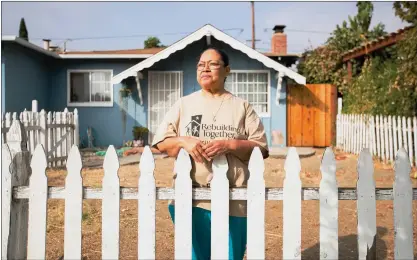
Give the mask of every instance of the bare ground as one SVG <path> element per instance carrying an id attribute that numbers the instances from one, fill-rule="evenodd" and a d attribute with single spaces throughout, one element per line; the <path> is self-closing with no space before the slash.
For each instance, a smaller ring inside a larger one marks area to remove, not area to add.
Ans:
<path id="1" fill-rule="evenodd" d="M 82 241 L 83 259 L 101 259 L 101 200 L 85 200 L 83 204 Z M 355 201 L 339 201 L 339 259 L 357 259 L 357 234 L 356 205 Z M 137 201 L 122 200 L 120 204 L 120 259 L 137 259 Z M 302 201 L 302 259 L 319 259 L 319 201 Z M 394 259 L 393 201 L 377 201 L 377 249 L 378 259 Z M 47 259 L 57 259 L 63 256 L 64 224 L 64 200 L 48 200 L 47 250 Z M 282 201 L 266 201 L 266 224 L 265 228 L 266 242 L 266 259 L 282 259 Z M 157 201 L 156 228 L 156 259 L 174 259 L 174 227 L 168 213 L 166 201 Z M 357 156 L 337 152 L 337 180 L 340 187 L 355 187 L 357 178 L 356 168 Z M 318 187 L 320 180 L 320 164 L 323 150 L 318 149 L 315 156 L 301 159 L 302 170 L 300 175 L 304 187 Z M 283 168 L 285 159 L 268 158 L 265 162 L 265 181 L 267 187 L 282 187 L 285 174 Z M 156 159 L 155 179 L 158 187 L 170 187 L 174 158 Z M 394 173 L 390 166 L 375 162 L 375 181 L 377 187 L 393 187 Z M 128 187 L 137 187 L 138 181 L 138 165 L 127 165 L 119 168 L 119 175 L 121 186 Z M 103 169 L 82 169 L 83 186 L 100 187 L 102 182 Z M 64 186 L 66 171 L 62 170 L 51 170 L 47 172 L 50 186 Z M 415 260 L 417 258 L 417 224 L 413 224 Z M 414 223 L 417 223 L 417 201 L 413 201 L 413 211 Z M 417 188 L 417 179 L 412 179 L 413 187 Z M 412 169 L 413 175 L 417 169 Z"/>

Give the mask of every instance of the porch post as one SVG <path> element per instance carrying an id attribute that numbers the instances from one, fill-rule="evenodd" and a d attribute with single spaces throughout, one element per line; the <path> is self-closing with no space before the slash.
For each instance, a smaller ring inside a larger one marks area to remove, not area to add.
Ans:
<path id="1" fill-rule="evenodd" d="M 352 62 L 349 60 L 347 63 L 347 68 L 348 78 L 348 82 L 351 82 L 352 76 Z"/>

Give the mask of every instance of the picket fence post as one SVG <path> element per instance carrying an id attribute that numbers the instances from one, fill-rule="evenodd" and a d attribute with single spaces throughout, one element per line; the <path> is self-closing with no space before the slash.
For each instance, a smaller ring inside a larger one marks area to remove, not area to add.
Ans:
<path id="1" fill-rule="evenodd" d="M 51 153 L 52 148 L 54 145 L 54 135 L 53 128 L 46 127 L 48 128 L 46 129 L 48 141 L 47 142 L 47 158 L 49 163 L 50 159 L 54 158 L 52 151 Z M 53 123 L 53 119 L 51 111 L 49 111 L 47 115 L 47 125 L 51 125 Z M 50 162 L 49 165 L 50 167 L 54 167 L 54 162 Z"/>
<path id="2" fill-rule="evenodd" d="M 300 173 L 301 167 L 299 157 L 295 147 L 289 147 L 284 167 L 285 171 L 285 175 L 283 191 L 283 259 L 301 259 L 301 187 Z"/>
<path id="3" fill-rule="evenodd" d="M 388 119 L 388 130 L 389 146 L 389 159 L 390 163 L 393 163 L 393 143 L 392 124 L 392 116 L 389 116 Z"/>
<path id="4" fill-rule="evenodd" d="M 1 185 L 2 203 L 1 208 L 2 206 L 1 226 L 2 224 L 1 232 L 2 240 L 1 255 L 1 259 L 8 259 L 8 252 L 10 225 L 10 221 L 11 221 L 10 217 L 12 198 L 12 189 L 13 187 L 11 182 L 12 174 L 11 170 L 12 158 L 9 148 L 7 144 L 2 144 L 2 162 Z"/>
<path id="5" fill-rule="evenodd" d="M 411 169 L 409 159 L 405 149 L 401 148 L 397 153 L 395 165 L 395 180 L 393 185 L 394 205 L 394 253 L 395 259 L 413 259 L 413 203 L 412 198 L 413 190 L 410 178 L 410 173 Z"/>
<path id="6" fill-rule="evenodd" d="M 113 145 L 112 145 L 107 149 L 103 165 L 104 169 L 103 185 L 102 212 L 102 259 L 118 259 L 119 257 L 120 214 L 120 183 L 118 175 L 119 163 L 116 151 Z"/>
<path id="7" fill-rule="evenodd" d="M 385 153 L 384 162 L 387 162 L 389 159 L 389 139 L 388 132 L 389 134 L 388 127 L 388 117 L 386 116 L 384 116 L 384 129 L 385 145 Z"/>
<path id="8" fill-rule="evenodd" d="M 326 148 L 323 157 L 320 168 L 322 176 L 319 189 L 320 211 L 320 259 L 337 259 L 339 254 L 338 247 L 338 186 L 336 178 L 336 163 L 332 148 Z"/>
<path id="9" fill-rule="evenodd" d="M 31 164 L 32 173 L 30 177 L 29 190 L 30 188 L 29 207 L 28 232 L 28 259 L 46 259 L 46 234 L 47 212 L 48 187 L 47 182 L 47 178 L 45 172 L 47 165 L 46 155 L 42 145 L 39 144 L 35 149 L 32 157 Z"/>
<path id="10" fill-rule="evenodd" d="M 404 147 L 402 139 L 402 130 L 401 125 L 402 125 L 401 121 L 401 117 L 399 116 L 398 115 L 397 121 L 397 125 L 398 127 L 397 132 L 399 145 L 398 146 L 398 150 L 397 149 L 396 154 L 399 149 L 400 149 Z"/>
<path id="11" fill-rule="evenodd" d="M 29 186 L 30 162 L 30 153 L 27 149 L 27 135 L 21 122 L 16 119 L 14 119 L 7 134 L 7 144 L 10 150 L 12 160 L 11 171 L 11 186 Z M 9 259 L 27 259 L 28 225 L 28 199 L 22 200 L 12 200 L 10 208 L 10 229 L 14 232 L 10 232 L 8 242 L 8 250 L 7 254 Z"/>
<path id="12" fill-rule="evenodd" d="M 224 198 L 229 197 L 229 184 L 227 176 L 228 164 L 225 155 L 223 155 L 215 158 L 212 165 L 213 173 L 213 177 L 210 183 L 211 191 L 211 209 L 212 213 L 211 220 L 211 259 L 227 259 L 229 255 L 228 249 L 229 235 L 229 200 Z"/>
<path id="13" fill-rule="evenodd" d="M 380 125 L 381 143 L 381 161 L 386 162 L 386 158 L 385 141 L 385 131 L 384 116 L 380 116 Z"/>
<path id="14" fill-rule="evenodd" d="M 414 161 L 416 168 L 417 166 L 417 117 L 414 117 L 413 120 L 414 130 L 413 128 L 414 136 L 414 156 L 415 154 Z"/>
<path id="15" fill-rule="evenodd" d="M 397 122 L 397 120 L 395 116 L 392 117 L 393 129 L 393 150 L 393 162 L 394 164 L 394 159 L 398 150 L 398 132 L 396 120 Z"/>
<path id="16" fill-rule="evenodd" d="M 65 219 L 64 242 L 64 259 L 82 259 L 82 244 L 81 240 L 82 234 L 82 213 L 83 189 L 81 173 L 82 165 L 82 160 L 77 146 L 73 145 L 69 154 L 66 166 L 68 173 L 65 182 Z"/>
<path id="17" fill-rule="evenodd" d="M 175 162 L 174 171 L 177 176 L 175 179 L 175 229 L 175 259 L 192 259 L 192 181 L 190 177 L 190 172 L 192 168 L 189 154 L 182 148 L 179 153 Z"/>
<path id="18" fill-rule="evenodd" d="M 62 136 L 65 136 L 65 140 L 62 143 L 62 156 L 66 157 L 67 156 L 68 156 L 69 149 L 68 148 L 68 137 L 66 136 L 67 132 L 67 128 L 66 124 L 68 123 L 67 117 L 68 119 L 68 110 L 69 109 L 65 108 L 63 113 L 61 114 L 62 118 L 62 124 L 66 125 L 63 127 L 62 128 Z M 62 163 L 66 163 L 65 159 L 64 161 L 63 159 Z"/>
<path id="19" fill-rule="evenodd" d="M 413 166 L 413 147 L 412 132 L 411 117 L 408 117 L 407 120 L 408 129 L 407 127 L 408 135 L 408 145 L 409 161 L 411 166 Z M 417 140 L 413 141 L 416 142 L 416 141 Z"/>
<path id="20" fill-rule="evenodd" d="M 56 147 L 56 157 L 59 158 L 62 156 L 62 143 L 59 142 L 62 136 L 61 127 L 57 127 L 56 130 L 56 138 L 54 143 Z M 62 120 L 61 112 L 56 112 L 56 124 L 60 124 L 62 123 L 61 118 Z M 58 167 L 62 165 L 61 160 L 60 158 L 58 161 L 56 161 Z"/>
<path id="21" fill-rule="evenodd" d="M 262 154 L 259 147 L 256 147 L 253 151 L 249 161 L 248 170 L 249 168 L 250 176 L 248 181 L 247 194 L 247 259 L 265 259 L 265 185 L 264 176 L 265 166 Z"/>
<path id="22" fill-rule="evenodd" d="M 74 144 L 78 146 L 79 147 L 80 140 L 79 137 L 79 117 L 77 108 L 75 108 L 74 111 L 74 120 L 73 118 L 74 126 Z"/>
<path id="23" fill-rule="evenodd" d="M 374 173 L 372 157 L 368 149 L 363 149 L 360 154 L 358 161 L 358 170 L 357 193 L 357 216 L 358 222 L 357 226 L 358 242 L 358 255 L 359 259 L 376 259 L 376 209 L 375 186 L 373 173 Z"/>
<path id="24" fill-rule="evenodd" d="M 403 146 L 405 150 L 406 151 L 408 152 L 409 151 L 407 137 L 407 132 L 406 119 L 403 115 L 402 120 L 402 124 L 403 136 L 403 140 L 404 146 Z"/>
<path id="25" fill-rule="evenodd" d="M 138 259 L 155 259 L 156 245 L 156 190 L 154 173 L 155 165 L 153 156 L 149 146 L 146 146 L 140 159 L 139 167 L 140 173 L 138 184 L 139 188 L 138 197 Z"/>
<path id="26" fill-rule="evenodd" d="M 46 113 L 44 109 L 42 109 L 39 115 L 39 126 L 41 127 L 40 132 L 40 143 L 44 148 L 46 152 L 46 155 L 48 161 L 48 153 L 49 149 L 48 138 L 49 138 L 48 133 L 47 124 L 47 117 Z"/>

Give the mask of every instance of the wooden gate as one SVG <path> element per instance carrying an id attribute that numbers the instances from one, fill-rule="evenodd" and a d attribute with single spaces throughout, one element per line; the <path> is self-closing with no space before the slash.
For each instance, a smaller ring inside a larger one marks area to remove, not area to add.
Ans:
<path id="1" fill-rule="evenodd" d="M 299 146 L 324 147 L 334 145 L 336 129 L 337 101 L 337 91 L 336 86 L 328 84 L 309 84 L 305 85 L 288 85 L 287 90 L 287 146 Z"/>

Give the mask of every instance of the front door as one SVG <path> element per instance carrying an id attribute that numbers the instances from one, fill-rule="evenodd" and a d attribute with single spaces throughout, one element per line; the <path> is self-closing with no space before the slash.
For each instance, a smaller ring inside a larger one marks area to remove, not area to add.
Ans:
<path id="1" fill-rule="evenodd" d="M 168 111 L 174 104 L 182 95 L 182 91 L 183 75 L 182 71 L 149 71 L 148 78 L 148 112 L 149 144 L 151 144 L 154 136 L 165 115 Z"/>

